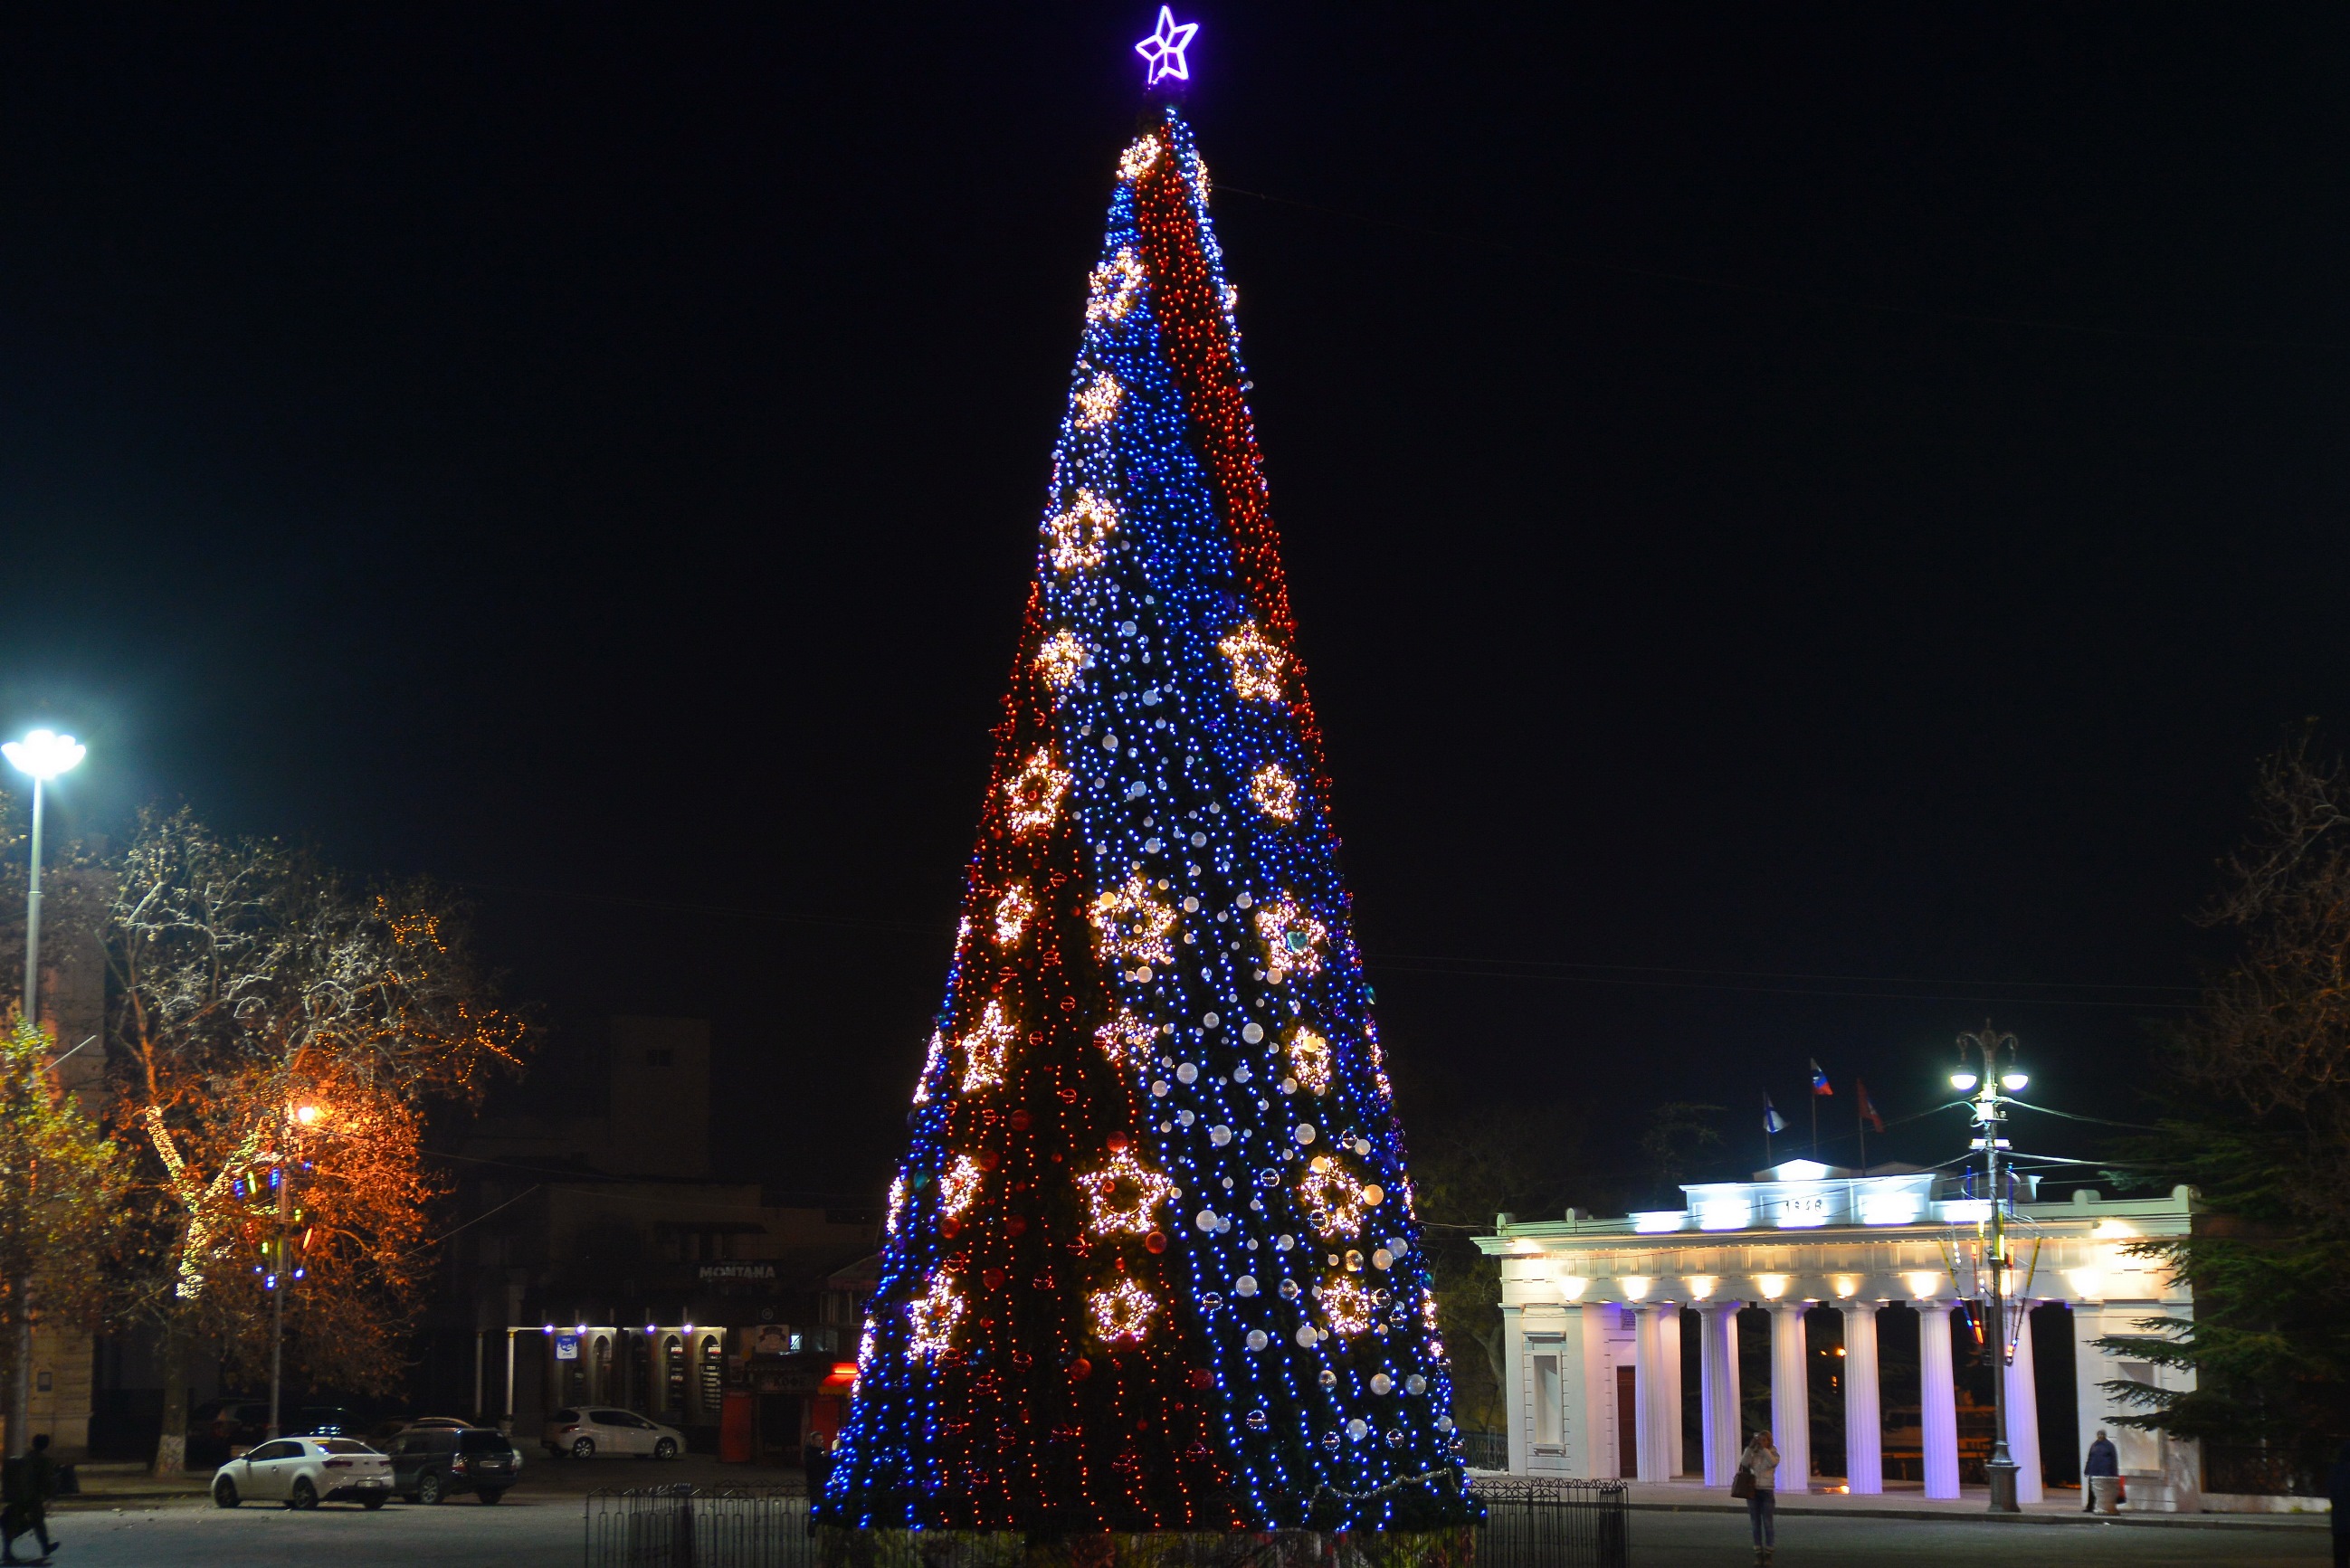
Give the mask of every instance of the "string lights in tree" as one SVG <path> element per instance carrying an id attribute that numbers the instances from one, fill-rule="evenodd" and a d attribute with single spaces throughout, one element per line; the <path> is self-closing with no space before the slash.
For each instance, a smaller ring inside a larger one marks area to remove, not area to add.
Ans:
<path id="1" fill-rule="evenodd" d="M 1441 1343 L 1328 805 L 1331 793 L 1243 385 L 1235 303 L 1206 208 L 1209 182 L 1184 121 L 1170 109 L 1118 156 L 1101 258 L 1092 273 L 1035 553 L 1035 575 L 946 986 L 914 1101 L 851 1411 L 822 1508 L 827 1522 L 866 1528 L 1023 1532 L 1451 1529 L 1467 1520 Z M 1160 45 L 1180 64 L 1183 30 L 1166 21 Z"/>

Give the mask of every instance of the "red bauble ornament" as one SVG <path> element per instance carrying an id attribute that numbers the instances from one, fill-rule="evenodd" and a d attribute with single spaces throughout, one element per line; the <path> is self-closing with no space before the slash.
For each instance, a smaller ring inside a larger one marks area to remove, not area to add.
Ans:
<path id="1" fill-rule="evenodd" d="M 948 1215 L 941 1218 L 939 1223 L 939 1230 L 941 1236 L 950 1239 L 953 1238 L 962 1229 L 962 1222 L 958 1216 Z"/>
<path id="2" fill-rule="evenodd" d="M 983 1170 L 993 1171 L 998 1168 L 1001 1162 L 1001 1157 L 998 1151 L 991 1148 L 980 1151 L 976 1157 L 976 1162 Z"/>
<path id="3" fill-rule="evenodd" d="M 987 1290 L 991 1292 L 1001 1291 L 1006 1280 L 1005 1272 L 1000 1268 L 989 1268 L 983 1271 L 983 1280 Z"/>
<path id="4" fill-rule="evenodd" d="M 1069 1374 L 1072 1381 L 1082 1381 L 1090 1376 L 1093 1369 L 1089 1360 L 1081 1356 L 1072 1362 L 1069 1366 Z"/>
<path id="5" fill-rule="evenodd" d="M 1106 1146 L 1110 1152 L 1115 1153 L 1122 1152 L 1129 1147 L 1129 1138 L 1124 1133 L 1112 1133 L 1106 1141 Z"/>
<path id="6" fill-rule="evenodd" d="M 1147 1251 L 1154 1254 L 1161 1253 L 1167 1249 L 1168 1240 L 1163 1232 L 1153 1231 L 1146 1236 L 1144 1242 Z"/>
<path id="7" fill-rule="evenodd" d="M 1015 1237 L 1024 1233 L 1028 1227 L 1028 1220 L 1024 1215 L 1013 1214 L 1006 1217 L 1004 1223 L 1004 1229 L 1007 1234 Z"/>
<path id="8" fill-rule="evenodd" d="M 1013 1130 L 1025 1132 L 1031 1125 L 1030 1113 L 1024 1109 L 1015 1109 L 1007 1116 L 1008 1123 Z"/>

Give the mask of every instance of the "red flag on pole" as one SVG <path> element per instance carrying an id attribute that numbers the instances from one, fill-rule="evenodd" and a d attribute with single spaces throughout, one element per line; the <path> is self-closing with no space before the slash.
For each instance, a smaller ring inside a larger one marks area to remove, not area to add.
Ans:
<path id="1" fill-rule="evenodd" d="M 1855 1079 L 1855 1086 L 1857 1097 L 1859 1116 L 1880 1134 L 1885 1131 L 1885 1123 L 1869 1096 L 1863 1081 Z"/>

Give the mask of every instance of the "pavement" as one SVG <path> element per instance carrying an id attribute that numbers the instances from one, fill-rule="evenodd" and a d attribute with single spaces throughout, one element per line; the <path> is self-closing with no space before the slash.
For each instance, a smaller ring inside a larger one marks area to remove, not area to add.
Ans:
<path id="1" fill-rule="evenodd" d="M 2084 1513 L 2079 1492 L 2055 1492 L 2041 1504 L 2024 1506 L 2016 1515 L 1990 1515 L 1984 1489 L 1967 1489 L 1959 1500 L 1928 1500 L 1919 1489 L 1904 1489 L 1896 1488 L 1877 1496 L 1855 1496 L 1840 1492 L 1782 1493 L 1776 1505 L 1778 1516 L 1957 1523 L 1974 1521 L 1995 1526 L 2031 1524 L 2201 1531 L 2279 1531 L 2325 1533 L 2330 1530 L 2330 1517 L 2323 1513 L 2171 1513 L 2124 1511 L 2109 1517 Z M 1745 1513 L 1745 1502 L 1730 1497 L 1726 1487 L 1706 1487 L 1695 1480 L 1661 1483 L 1627 1483 L 1629 1506 L 1642 1511 Z"/>
<path id="2" fill-rule="evenodd" d="M 591 1490 L 673 1483 L 797 1485 L 796 1470 L 718 1465 L 713 1459 L 552 1461 L 529 1457 L 523 1480 L 494 1507 L 459 1498 L 434 1508 L 393 1501 L 378 1512 L 331 1503 L 304 1513 L 254 1503 L 230 1511 L 209 1505 L 201 1474 L 171 1483 L 151 1481 L 135 1467 L 86 1467 L 82 1497 L 62 1500 L 51 1519 L 60 1563 L 75 1568 L 167 1568 L 228 1563 L 261 1568 L 375 1567 L 577 1568 L 582 1560 L 584 1495 Z M 1988 1554 L 2002 1568 L 2247 1568 L 2330 1562 L 2330 1532 L 2322 1515 L 2087 1516 L 2073 1493 L 2010 1519 L 1988 1516 L 1980 1495 L 1943 1503 L 1897 1491 L 1878 1499 L 1820 1493 L 1788 1497 L 1779 1508 L 1776 1568 L 1981 1568 Z M 1729 1568 L 1752 1562 L 1743 1504 L 1696 1483 L 1648 1486 L 1631 1486 L 1631 1568 Z"/>

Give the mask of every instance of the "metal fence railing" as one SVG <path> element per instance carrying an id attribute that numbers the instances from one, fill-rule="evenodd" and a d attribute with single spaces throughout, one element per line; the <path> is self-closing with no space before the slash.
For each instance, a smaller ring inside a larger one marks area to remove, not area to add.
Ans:
<path id="1" fill-rule="evenodd" d="M 1460 1453 L 1464 1463 L 1472 1471 L 1506 1472 L 1509 1469 L 1507 1433 L 1465 1429 L 1459 1433 Z"/>
<path id="2" fill-rule="evenodd" d="M 1471 1494 L 1485 1506 L 1485 1518 L 1476 1532 L 1475 1568 L 1627 1568 L 1629 1558 L 1629 1524 L 1626 1485 L 1620 1480 L 1559 1478 L 1482 1477 L 1472 1482 Z"/>
<path id="3" fill-rule="evenodd" d="M 637 1490 L 593 1492 L 586 1500 L 586 1568 L 827 1568 L 826 1544 L 807 1526 L 807 1500 L 798 1487 L 755 1486 L 703 1488 L 681 1485 Z M 1483 1478 L 1471 1490 L 1487 1515 L 1475 1531 L 1475 1568 L 1628 1568 L 1628 1527 L 1624 1483 L 1556 1479 Z M 1260 1537 L 1193 1537 L 1166 1542 L 1151 1557 L 1166 1568 L 1244 1568 L 1290 1555 Z M 920 1552 L 923 1568 L 1004 1568 L 1001 1542 L 940 1532 Z"/>

